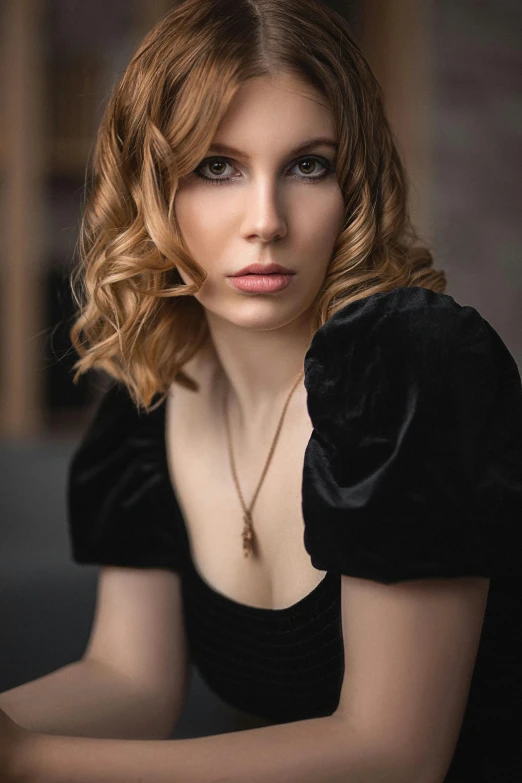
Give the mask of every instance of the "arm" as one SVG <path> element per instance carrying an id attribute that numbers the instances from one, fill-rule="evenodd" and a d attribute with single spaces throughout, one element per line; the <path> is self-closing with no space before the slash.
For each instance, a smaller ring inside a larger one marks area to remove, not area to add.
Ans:
<path id="1" fill-rule="evenodd" d="M 0 708 L 20 726 L 34 732 L 53 734 L 113 738 L 158 738 L 168 735 L 165 719 L 158 707 L 155 694 L 139 687 L 130 678 L 96 660 L 82 659 L 43 676 L 0 694 Z"/>
<path id="2" fill-rule="evenodd" d="M 272 783 L 408 783 L 428 783 L 428 779 L 418 777 L 402 763 L 398 764 L 394 754 L 379 754 L 378 749 L 364 744 L 361 737 L 334 716 L 186 740 L 97 740 L 88 738 L 33 736 L 26 744 L 22 771 L 18 780 L 28 783 L 146 783 L 246 783 L 265 783 L 268 779 Z"/>
<path id="3" fill-rule="evenodd" d="M 160 569 L 139 569 L 103 567 L 99 576 L 95 617 L 89 641 L 82 660 L 0 694 L 0 707 L 11 719 L 24 728 L 40 733 L 111 738 L 161 738 L 169 735 L 181 711 L 186 692 L 188 665 L 183 627 L 179 575 L 173 572 Z"/>
<path id="4" fill-rule="evenodd" d="M 479 578 L 417 580 L 392 586 L 350 577 L 342 577 L 343 632 L 346 666 L 339 708 L 332 716 L 190 740 L 148 741 L 95 740 L 34 735 L 26 746 L 26 770 L 28 783 L 226 783 L 328 783 L 442 783 L 453 753 L 465 706 L 481 630 L 489 582 Z"/>

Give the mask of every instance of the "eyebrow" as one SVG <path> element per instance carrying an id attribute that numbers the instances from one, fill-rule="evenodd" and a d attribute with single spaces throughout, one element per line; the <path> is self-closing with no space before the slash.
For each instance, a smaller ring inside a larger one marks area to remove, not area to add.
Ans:
<path id="1" fill-rule="evenodd" d="M 317 146 L 328 146 L 336 151 L 338 148 L 338 144 L 333 139 L 326 137 L 319 137 L 308 141 L 289 151 L 290 155 L 296 154 L 307 151 Z M 219 143 L 212 143 L 209 149 L 226 155 L 233 155 L 245 159 L 249 159 L 248 155 L 240 150 L 231 146 Z"/>

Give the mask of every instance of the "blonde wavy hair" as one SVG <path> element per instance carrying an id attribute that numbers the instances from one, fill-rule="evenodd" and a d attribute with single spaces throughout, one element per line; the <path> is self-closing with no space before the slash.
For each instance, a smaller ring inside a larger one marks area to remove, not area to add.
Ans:
<path id="1" fill-rule="evenodd" d="M 192 172 L 204 157 L 235 93 L 246 79 L 289 72 L 322 92 L 334 114 L 339 146 L 337 176 L 345 203 L 345 222 L 335 245 L 323 284 L 314 304 L 311 334 L 339 309 L 361 298 L 402 286 L 420 286 L 442 293 L 446 288 L 445 273 L 432 269 L 433 259 L 428 247 L 421 245 L 410 221 L 407 202 L 408 182 L 385 114 L 382 91 L 341 15 L 313 0 L 186 0 L 167 13 L 143 40 L 110 97 L 100 125 L 91 160 L 91 184 L 82 215 L 78 245 L 80 261 L 70 277 L 77 313 L 69 335 L 80 358 L 74 363 L 74 383 L 90 368 L 102 370 L 125 384 L 135 404 L 149 410 L 156 394 L 164 400 L 173 381 L 196 391 L 199 385 L 181 368 L 208 341 L 209 333 L 204 309 L 195 296 L 207 275 L 184 248 L 173 208 L 179 180 Z M 183 270 L 192 282 L 184 285 L 177 269 Z"/>

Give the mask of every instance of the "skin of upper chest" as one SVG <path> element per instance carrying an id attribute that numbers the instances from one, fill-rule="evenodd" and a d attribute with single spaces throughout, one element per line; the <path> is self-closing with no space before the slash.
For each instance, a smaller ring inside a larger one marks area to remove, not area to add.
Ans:
<path id="1" fill-rule="evenodd" d="M 208 407 L 205 397 L 175 385 L 168 399 L 166 413 L 166 443 L 171 482 L 186 524 L 194 564 L 200 575 L 212 588 L 237 602 L 264 608 L 278 609 L 293 605 L 317 586 L 326 573 L 312 566 L 303 542 L 304 526 L 301 510 L 301 488 L 304 453 L 313 428 L 306 407 L 306 394 L 301 394 L 295 401 L 292 417 L 285 418 L 275 450 L 252 511 L 257 548 L 255 557 L 244 558 L 242 545 L 243 509 L 233 478 L 226 438 L 224 419 Z M 261 476 L 275 432 L 264 430 L 251 433 L 243 443 L 232 442 L 239 485 L 245 502 L 249 507 Z"/>

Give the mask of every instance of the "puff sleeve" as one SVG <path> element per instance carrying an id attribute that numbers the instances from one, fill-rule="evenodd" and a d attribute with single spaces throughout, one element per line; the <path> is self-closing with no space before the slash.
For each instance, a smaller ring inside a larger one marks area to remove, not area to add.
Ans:
<path id="1" fill-rule="evenodd" d="M 164 448 L 164 411 L 161 407 L 147 414 L 138 411 L 123 385 L 114 384 L 104 395 L 86 432 L 69 463 L 67 489 L 68 527 L 72 559 L 79 564 L 99 564 L 135 567 L 160 567 L 180 571 L 184 544 L 181 516 L 170 482 Z"/>
<path id="2" fill-rule="evenodd" d="M 474 307 L 458 305 L 452 297 L 415 286 L 371 295 L 339 310 L 315 333 L 305 358 L 305 382 L 309 414 L 314 428 L 304 456 L 302 504 L 305 547 L 315 568 L 389 583 L 407 579 L 472 575 L 519 580 L 521 564 L 519 541 L 522 522 L 522 386 L 517 365 L 498 334 Z"/>

